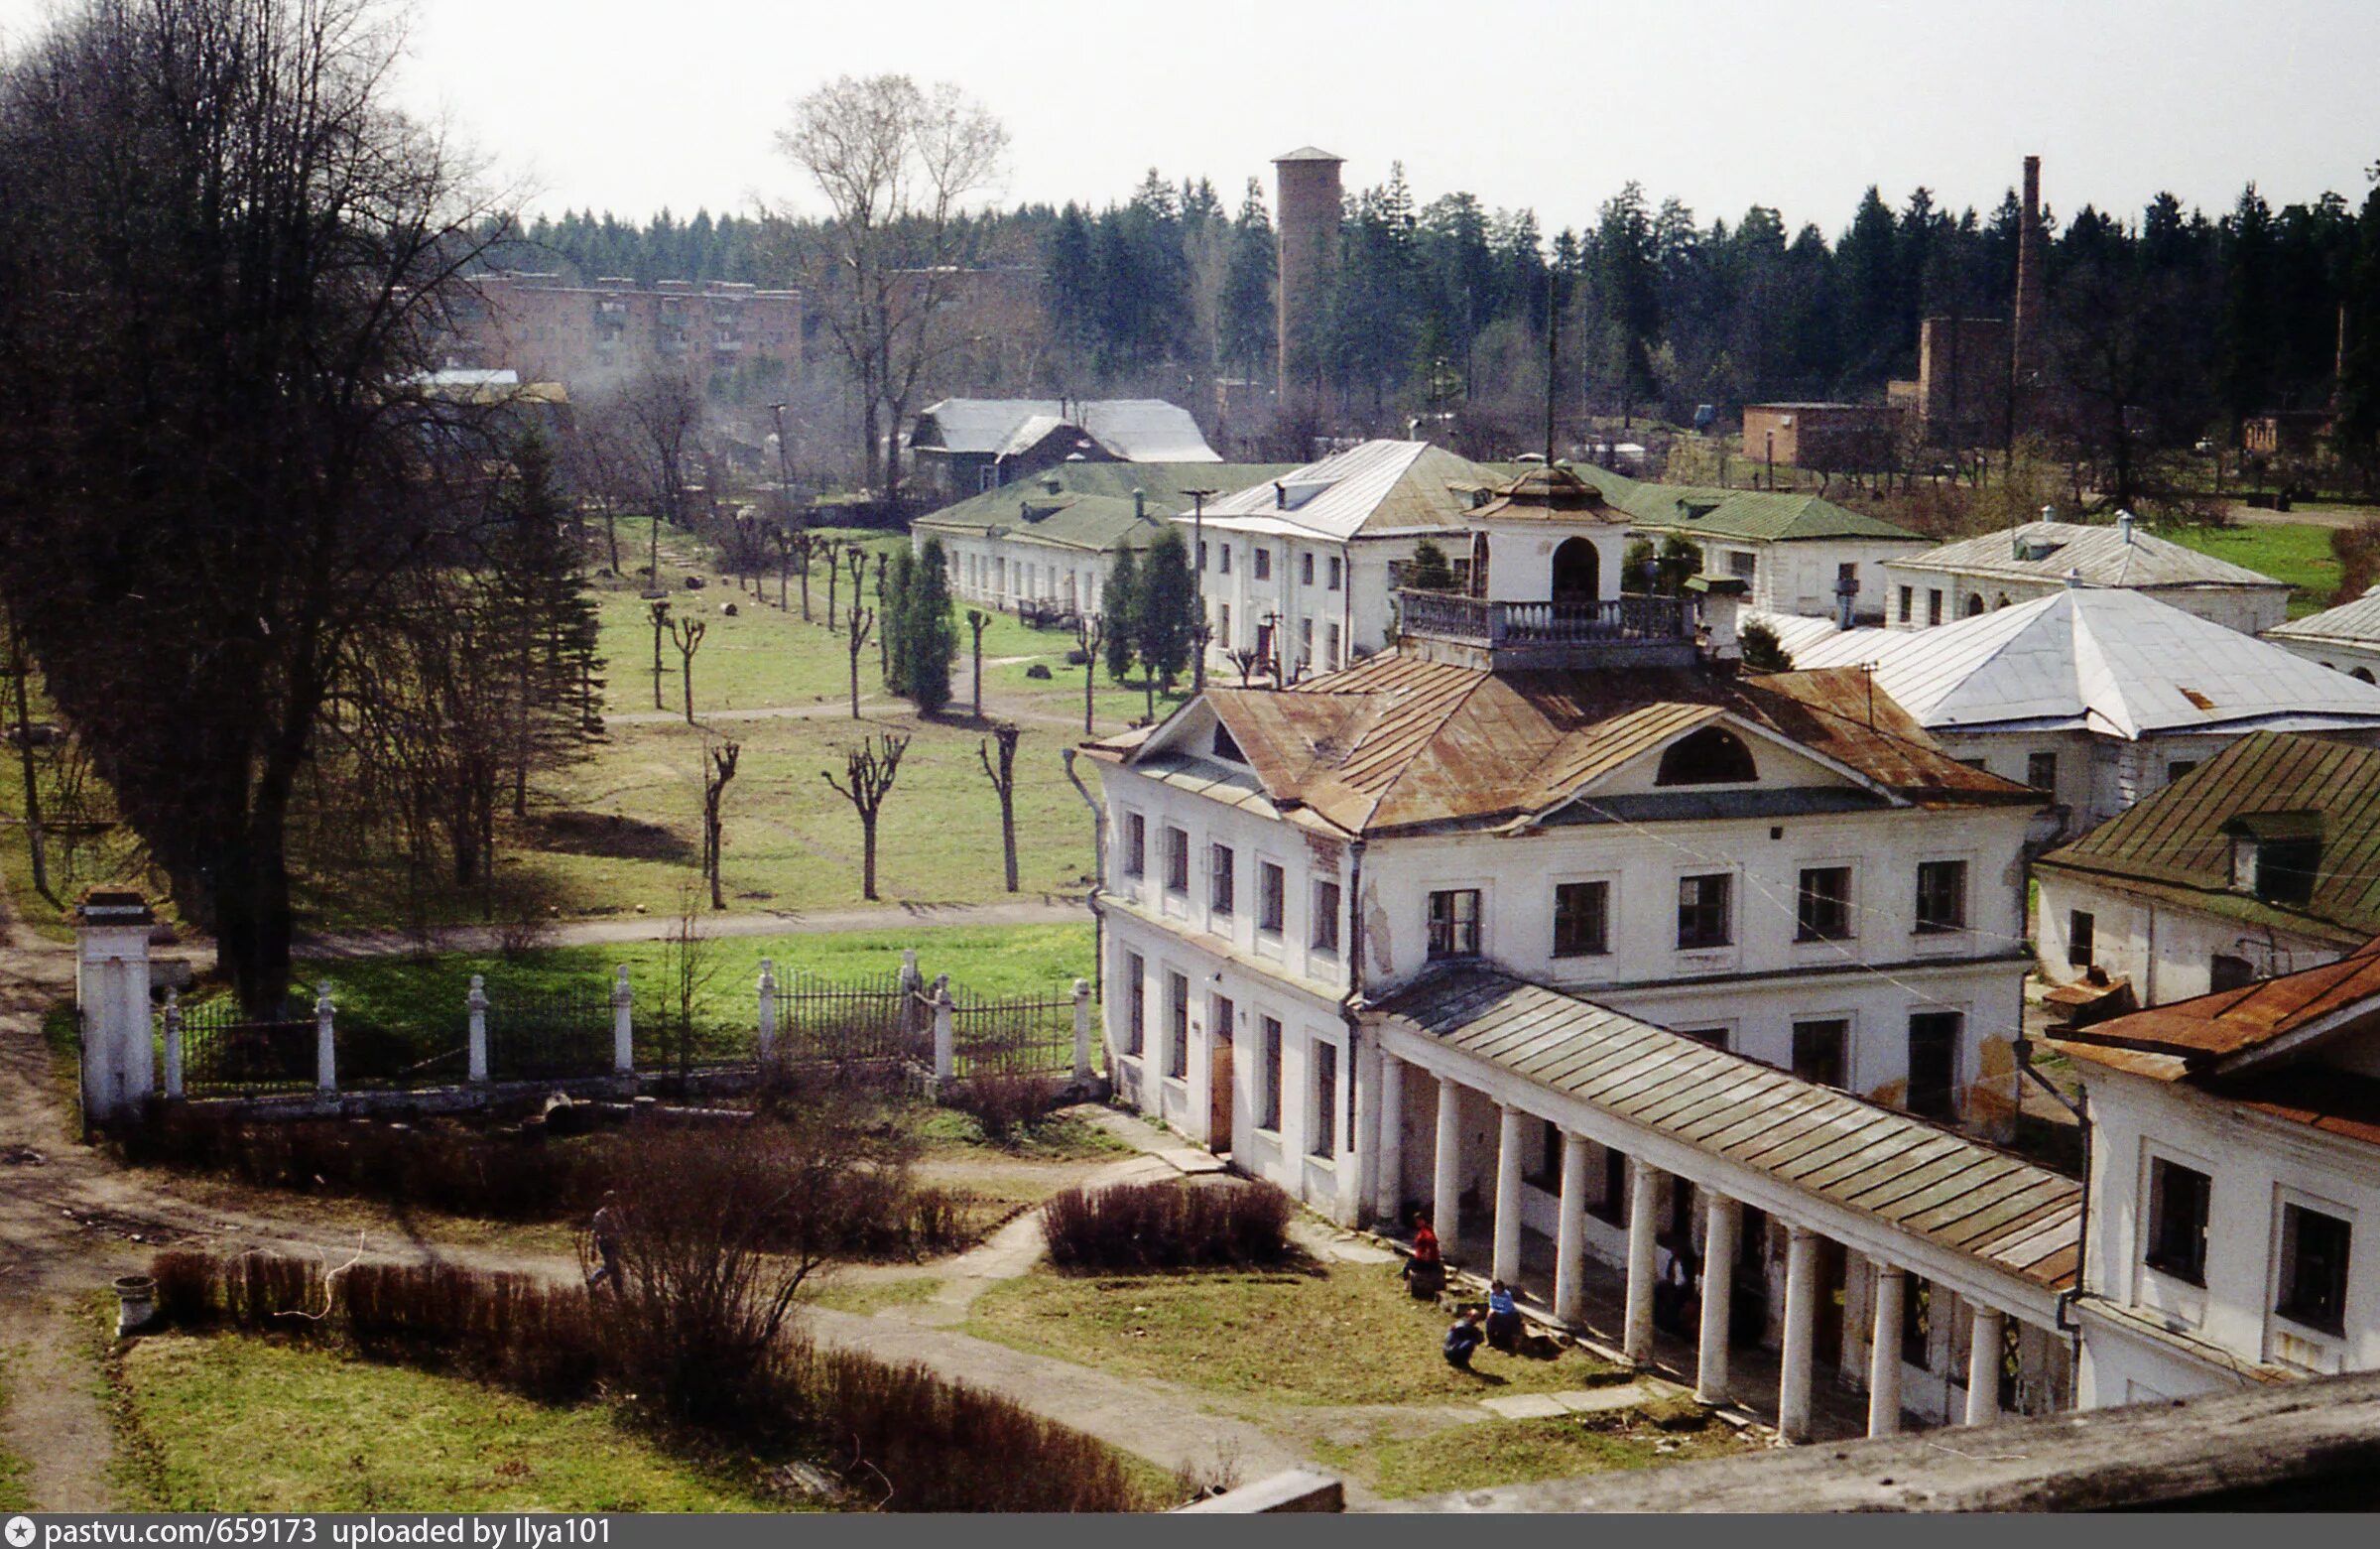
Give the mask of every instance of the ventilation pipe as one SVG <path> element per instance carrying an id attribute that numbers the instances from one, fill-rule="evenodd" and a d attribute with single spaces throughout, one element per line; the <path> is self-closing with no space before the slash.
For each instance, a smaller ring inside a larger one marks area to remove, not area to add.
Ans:
<path id="1" fill-rule="evenodd" d="M 1145 490 L 1139 487 L 1135 487 L 1132 492 L 1136 520 L 1146 520 L 1145 504 L 1146 500 Z"/>
<path id="2" fill-rule="evenodd" d="M 2069 589 L 2081 589 L 2083 582 L 2077 568 L 2070 567 L 2065 578 L 2065 584 Z"/>
<path id="3" fill-rule="evenodd" d="M 2117 513 L 2117 522 L 2121 542 L 2127 545 L 2133 544 L 2135 516 L 2128 510 L 2119 509 Z"/>
<path id="4" fill-rule="evenodd" d="M 1287 509 L 1286 484 L 1280 481 L 1275 481 L 1273 485 L 1276 510 Z"/>

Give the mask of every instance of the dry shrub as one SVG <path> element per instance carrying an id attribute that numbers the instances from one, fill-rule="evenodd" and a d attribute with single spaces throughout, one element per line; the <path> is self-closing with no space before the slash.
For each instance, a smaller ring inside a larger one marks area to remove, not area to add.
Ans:
<path id="1" fill-rule="evenodd" d="M 1288 1259 L 1293 1251 L 1286 1231 L 1295 1206 L 1283 1190 L 1266 1183 L 1192 1185 L 1169 1182 L 1067 1190 L 1050 1199 L 1045 1209 L 1045 1229 L 1052 1261 L 1062 1267 L 1087 1269 L 1148 1269 L 1207 1265 L 1275 1264 Z"/>
<path id="2" fill-rule="evenodd" d="M 970 1077 L 951 1094 L 950 1103 L 974 1118 L 987 1141 L 1004 1147 L 1025 1139 L 1046 1118 L 1056 1101 L 1061 1086 L 1055 1078 L 1041 1073 L 1006 1071 L 988 1072 Z"/>
<path id="3" fill-rule="evenodd" d="M 2341 581 L 2331 600 L 2334 606 L 2358 599 L 2369 589 L 2376 573 L 2380 573 L 2380 518 L 2367 518 L 2352 527 L 2334 529 L 2329 536 L 2329 547 L 2341 566 Z"/>
<path id="4" fill-rule="evenodd" d="M 593 1394 L 604 1369 L 602 1332 L 586 1294 L 517 1274 L 479 1272 L 450 1265 L 370 1263 L 353 1265 L 338 1277 L 337 1302 L 357 1352 L 369 1357 L 432 1367 L 452 1367 L 547 1402 L 572 1402 Z"/>

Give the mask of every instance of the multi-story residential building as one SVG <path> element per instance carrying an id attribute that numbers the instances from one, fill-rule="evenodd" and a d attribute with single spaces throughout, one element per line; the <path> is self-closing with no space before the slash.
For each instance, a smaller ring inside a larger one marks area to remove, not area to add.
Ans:
<path id="1" fill-rule="evenodd" d="M 1890 628 L 1919 630 L 1934 627 L 2051 595 L 2063 587 L 2115 588 L 2141 592 L 2229 629 L 2254 636 L 2286 620 L 2290 584 L 2142 530 L 2127 511 L 2111 527 L 2058 522 L 2045 506 L 2042 520 L 1997 533 L 1956 541 L 1920 554 L 1886 561 Z"/>
<path id="2" fill-rule="evenodd" d="M 474 276 L 458 301 L 447 352 L 449 366 L 516 370 L 524 380 L 561 381 L 576 392 L 608 380 L 633 379 L 657 371 L 680 374 L 698 384 L 756 362 L 798 373 L 803 355 L 804 304 L 798 290 L 761 290 L 747 283 L 663 280 L 646 289 L 627 279 L 608 278 L 574 286 L 554 273 L 505 273 Z"/>
<path id="3" fill-rule="evenodd" d="M 2380 940 L 2341 960 L 2294 973 L 2063 1032 L 2052 1041 L 2084 1084 L 2091 1122 L 2089 1241 L 2074 1313 L 2082 1329 L 2079 1401 L 2088 1407 L 2135 1403 L 2315 1374 L 2380 1367 L 2380 1257 L 2371 1240 L 2380 1219 Z"/>

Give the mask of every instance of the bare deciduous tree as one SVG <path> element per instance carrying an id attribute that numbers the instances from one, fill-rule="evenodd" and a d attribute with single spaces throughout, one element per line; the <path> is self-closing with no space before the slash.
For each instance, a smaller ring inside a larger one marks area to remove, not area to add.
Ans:
<path id="1" fill-rule="evenodd" d="M 702 868 L 709 885 L 712 909 L 724 910 L 722 871 L 723 826 L 722 808 L 726 788 L 735 776 L 740 755 L 740 743 L 730 740 L 706 748 L 708 768 L 704 784 Z"/>
<path id="2" fill-rule="evenodd" d="M 898 431 L 910 405 L 935 363 L 967 340 L 944 315 L 977 230 L 966 218 L 969 199 L 991 191 L 1000 173 L 1009 137 L 999 120 L 948 82 L 923 89 L 906 74 L 842 76 L 804 97 L 777 139 L 780 150 L 809 175 L 829 206 L 827 220 L 798 228 L 812 234 L 813 295 L 837 348 L 853 374 L 862 406 L 862 477 L 892 501 L 899 489 L 899 454 L 886 455 L 884 430 Z"/>
<path id="3" fill-rule="evenodd" d="M 846 645 L 849 665 L 849 702 L 851 718 L 860 720 L 859 698 L 859 660 L 870 632 L 876 621 L 875 613 L 861 606 L 855 591 L 848 622 Z"/>
<path id="4" fill-rule="evenodd" d="M 995 791 L 1000 805 L 1006 891 L 1013 893 L 1019 890 L 1019 874 L 1014 815 L 1015 757 L 1020 735 L 1020 728 L 1009 721 L 994 725 L 990 740 L 979 740 L 979 759 Z M 995 743 L 998 751 L 996 764 L 991 750 Z"/>
<path id="5" fill-rule="evenodd" d="M 983 668 L 983 634 L 990 621 L 989 615 L 979 609 L 969 609 L 966 616 L 972 639 L 972 716 L 980 721 L 982 715 Z"/>
<path id="6" fill-rule="evenodd" d="M 669 632 L 682 657 L 682 687 L 685 718 L 689 725 L 695 723 L 691 686 L 691 663 L 700 646 L 707 629 L 706 621 L 673 616 L 668 621 Z"/>
<path id="7" fill-rule="evenodd" d="M 685 529 L 691 511 L 688 491 L 690 472 L 706 460 L 700 438 L 701 400 L 692 385 L 681 374 L 655 368 L 632 383 L 621 400 L 628 424 L 634 428 L 634 456 L 653 509 L 649 565 L 654 585 L 661 585 L 657 542 L 662 522 Z"/>
<path id="8" fill-rule="evenodd" d="M 832 771 L 821 771 L 821 778 L 852 804 L 863 829 L 863 897 L 872 902 L 878 898 L 876 876 L 878 818 L 896 779 L 899 766 L 911 738 L 886 731 L 873 742 L 865 742 L 845 752 L 847 785 L 837 781 Z"/>
<path id="9" fill-rule="evenodd" d="M 1078 645 L 1083 657 L 1084 683 L 1084 711 L 1083 728 L 1086 735 L 1093 734 L 1094 699 L 1095 681 L 1109 625 L 1105 615 L 1078 615 L 1076 630 Z"/>

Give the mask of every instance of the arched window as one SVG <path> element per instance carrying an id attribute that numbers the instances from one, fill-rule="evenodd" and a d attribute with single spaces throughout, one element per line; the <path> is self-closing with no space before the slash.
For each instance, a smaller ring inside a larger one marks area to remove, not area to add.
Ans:
<path id="1" fill-rule="evenodd" d="M 1985 602 L 1979 593 L 1971 593 L 1966 601 L 1965 616 L 1971 617 L 1981 615 L 1985 610 Z"/>
<path id="2" fill-rule="evenodd" d="M 1554 552 L 1552 568 L 1552 600 L 1561 603 L 1583 603 L 1595 601 L 1599 594 L 1599 555 L 1591 541 L 1580 537 L 1572 537 L 1564 541 Z"/>
<path id="3" fill-rule="evenodd" d="M 2004 609 L 2010 605 L 2010 599 L 2005 592 L 1999 592 L 1996 597 L 1993 606 L 1994 610 Z"/>
<path id="4" fill-rule="evenodd" d="M 2374 674 L 2367 668 L 2356 668 L 2348 675 L 2353 678 L 2366 684 L 2375 684 Z"/>
<path id="5" fill-rule="evenodd" d="M 1757 769 L 1748 748 L 1737 735 L 1720 727 L 1705 727 L 1676 741 L 1663 752 L 1656 777 L 1657 786 L 1665 786 L 1751 782 L 1757 779 Z"/>

